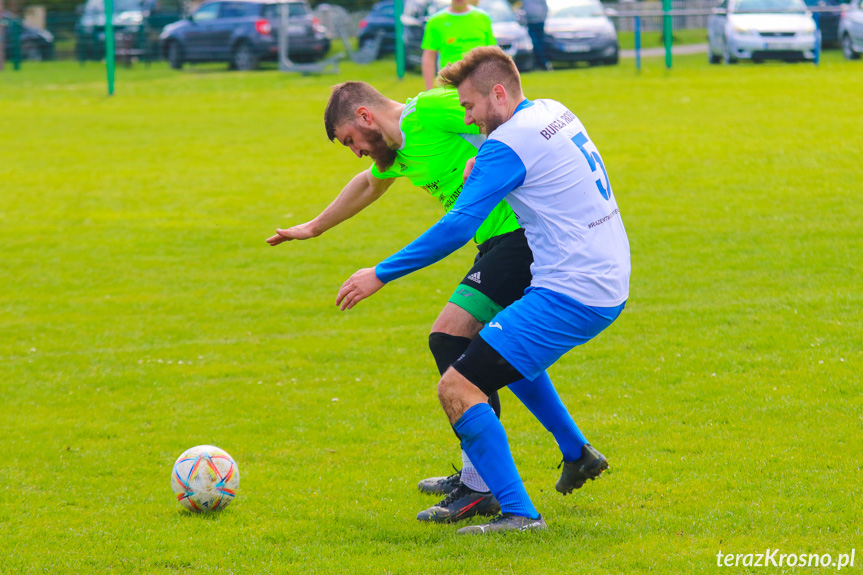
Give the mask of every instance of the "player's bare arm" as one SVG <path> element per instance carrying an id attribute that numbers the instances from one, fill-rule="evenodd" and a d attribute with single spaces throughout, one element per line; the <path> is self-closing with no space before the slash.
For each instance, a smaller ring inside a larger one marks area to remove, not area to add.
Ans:
<path id="1" fill-rule="evenodd" d="M 430 90 L 434 87 L 434 83 L 437 71 L 438 52 L 433 50 L 423 50 L 421 66 L 422 73 L 425 83 L 426 90 Z"/>
<path id="2" fill-rule="evenodd" d="M 463 181 L 466 182 L 473 168 L 476 161 L 476 157 L 474 157 L 467 160 L 463 173 Z"/>
<path id="3" fill-rule="evenodd" d="M 277 229 L 276 234 L 265 241 L 273 247 L 286 241 L 311 239 L 318 236 L 346 220 L 356 215 L 383 195 L 396 179 L 381 179 L 373 177 L 370 170 L 365 170 L 354 177 L 334 200 L 322 213 L 312 220 L 286 229 Z"/>
<path id="4" fill-rule="evenodd" d="M 385 285 L 377 276 L 374 268 L 365 268 L 356 272 L 344 282 L 337 295 L 336 304 L 343 311 L 350 309 L 364 299 L 369 297 L 381 289 Z"/>

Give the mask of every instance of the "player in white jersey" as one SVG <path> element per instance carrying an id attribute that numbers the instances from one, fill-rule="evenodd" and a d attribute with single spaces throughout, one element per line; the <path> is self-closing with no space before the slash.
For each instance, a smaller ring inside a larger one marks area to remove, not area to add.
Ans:
<path id="1" fill-rule="evenodd" d="M 471 460 L 500 503 L 502 515 L 488 524 L 465 527 L 459 533 L 546 528 L 544 521 L 530 500 L 512 458 L 504 429 L 487 403 L 488 394 L 508 385 L 533 381 L 567 351 L 594 338 L 620 315 L 628 297 L 630 266 L 629 243 L 602 159 L 577 117 L 560 103 L 549 100 L 528 101 L 522 94 L 519 74 L 512 60 L 495 46 L 472 49 L 462 61 L 446 67 L 440 74 L 443 83 L 457 88 L 467 124 L 476 124 L 488 136 L 459 198 L 452 210 L 417 240 L 373 268 L 357 271 L 341 288 L 336 300 L 343 310 L 351 308 L 389 282 L 439 260 L 468 242 L 489 211 L 503 198 L 513 207 L 534 254 L 533 281 L 523 297 L 499 313 L 486 325 L 461 358 L 442 377 L 438 387 L 439 399 Z M 520 393 L 518 397 L 547 429 L 573 422 L 553 388 L 537 386 L 534 393 Z M 566 487 L 579 472 L 577 463 L 566 461 L 556 488 Z"/>

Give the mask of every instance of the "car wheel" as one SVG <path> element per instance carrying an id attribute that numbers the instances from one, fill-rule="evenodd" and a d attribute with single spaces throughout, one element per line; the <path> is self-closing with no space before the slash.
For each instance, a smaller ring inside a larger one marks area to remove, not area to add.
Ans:
<path id="1" fill-rule="evenodd" d="M 233 51 L 231 63 L 234 68 L 240 71 L 247 71 L 254 70 L 257 66 L 258 58 L 249 42 L 241 42 L 235 47 Z"/>
<path id="2" fill-rule="evenodd" d="M 719 55 L 714 54 L 711 47 L 708 47 L 708 55 L 709 63 L 712 64 L 720 64 L 722 61 L 722 57 Z"/>
<path id="3" fill-rule="evenodd" d="M 315 54 L 301 53 L 303 54 L 292 54 L 288 54 L 290 60 L 295 63 L 301 63 L 299 64 L 308 63 L 313 63 L 318 59 Z"/>
<path id="4" fill-rule="evenodd" d="M 173 69 L 178 70 L 182 69 L 184 62 L 182 48 L 178 41 L 172 41 L 168 46 L 168 51 L 167 55 L 170 67 Z"/>
<path id="5" fill-rule="evenodd" d="M 850 35 L 846 32 L 842 38 L 841 44 L 844 57 L 848 60 L 855 60 L 860 58 L 860 53 L 855 52 L 852 41 Z"/>

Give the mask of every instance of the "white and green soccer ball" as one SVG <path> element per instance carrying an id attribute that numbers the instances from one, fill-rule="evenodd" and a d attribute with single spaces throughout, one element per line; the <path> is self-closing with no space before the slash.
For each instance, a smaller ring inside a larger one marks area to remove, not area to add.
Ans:
<path id="1" fill-rule="evenodd" d="M 239 484 L 239 472 L 237 464 L 229 454 L 220 448 L 209 445 L 201 445 L 186 450 L 174 463 L 171 478 L 171 486 L 179 501 L 186 509 L 196 512 L 210 512 L 224 509 L 236 496 Z"/>

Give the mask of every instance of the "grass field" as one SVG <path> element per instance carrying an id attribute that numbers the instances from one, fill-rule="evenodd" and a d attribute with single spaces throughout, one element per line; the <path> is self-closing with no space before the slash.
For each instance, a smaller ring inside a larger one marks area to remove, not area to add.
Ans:
<path id="1" fill-rule="evenodd" d="M 314 217 L 365 163 L 325 139 L 321 118 L 331 83 L 366 78 L 397 100 L 422 89 L 418 75 L 397 81 L 388 65 L 344 66 L 338 76 L 302 77 L 270 71 L 244 74 L 209 65 L 177 73 L 162 65 L 119 70 L 116 95 L 107 99 L 102 68 L 66 63 L 31 65 L 0 79 L 0 573 L 690 573 L 793 572 L 796 568 L 717 568 L 717 553 L 856 553 L 855 573 L 863 566 L 863 395 L 861 391 L 863 212 L 861 177 L 863 65 L 829 52 L 820 65 L 707 66 L 705 56 L 676 57 L 672 71 L 650 58 L 639 75 L 632 64 L 524 76 L 527 96 L 561 99 L 581 118 L 601 151 L 629 234 L 633 265 L 631 296 L 623 316 L 596 340 L 564 357 L 550 372 L 576 420 L 613 466 L 602 479 L 563 499 L 553 490 L 560 455 L 552 440 L 510 393 L 502 394 L 504 423 L 527 489 L 550 526 L 547 532 L 498 537 L 455 537 L 453 527 L 419 524 L 414 515 L 436 501 L 414 489 L 421 477 L 444 474 L 459 460 L 454 438 L 436 401 L 434 364 L 425 346 L 429 326 L 472 258 L 472 248 L 390 286 L 346 314 L 333 306 L 338 287 L 355 269 L 375 264 L 423 231 L 441 212 L 431 199 L 401 181 L 366 213 L 317 239 L 270 248 L 264 241 L 275 228 Z M 171 464 L 186 447 L 215 443 L 235 456 L 241 471 L 240 495 L 223 513 L 203 517 L 181 512 L 168 485 Z"/>

